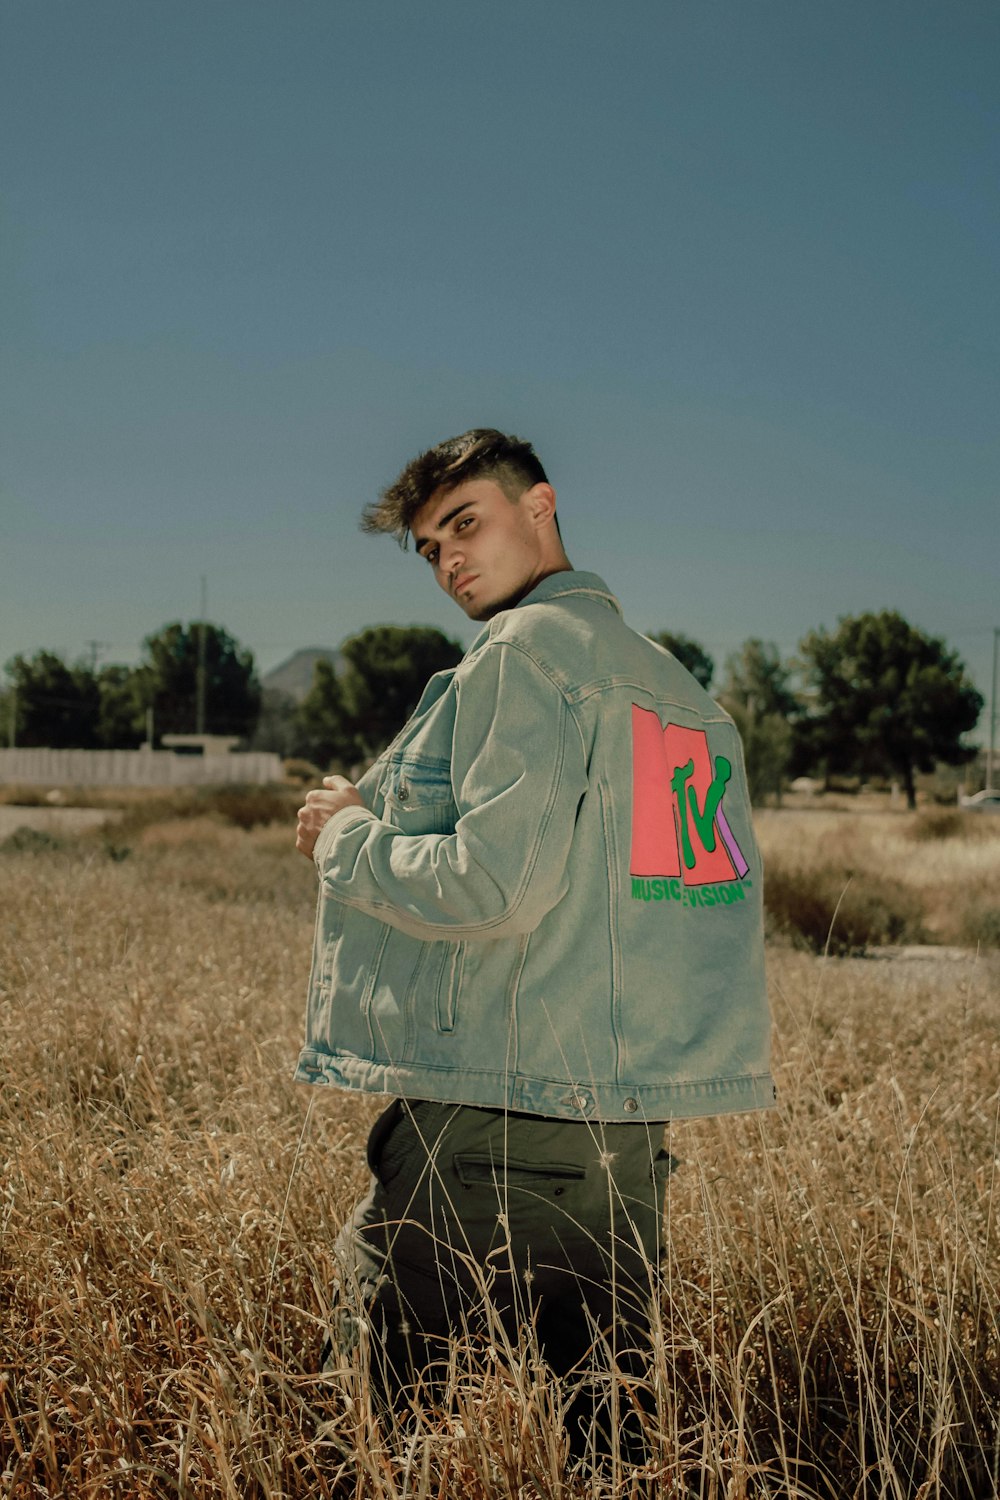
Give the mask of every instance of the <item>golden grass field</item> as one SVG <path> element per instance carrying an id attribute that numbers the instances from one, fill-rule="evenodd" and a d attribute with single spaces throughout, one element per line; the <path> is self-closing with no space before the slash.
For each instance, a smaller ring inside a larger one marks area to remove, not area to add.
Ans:
<path id="1" fill-rule="evenodd" d="M 313 918 L 314 872 L 292 849 L 289 823 L 240 828 L 209 803 L 131 809 L 119 825 L 54 842 L 19 838 L 1 848 L 0 1027 L 0 1495 L 7 1497 L 436 1497 L 700 1496 L 893 1497 L 993 1497 L 1000 1471 L 1000 821 L 899 813 L 766 811 L 758 824 L 766 860 L 787 891 L 838 882 L 844 905 L 880 901 L 902 921 L 882 923 L 891 941 L 949 944 L 948 958 L 827 957 L 792 945 L 788 915 L 772 923 L 770 966 L 779 1108 L 769 1114 L 674 1124 L 667 1144 L 684 1163 L 668 1187 L 662 1305 L 651 1372 L 650 1464 L 575 1474 L 565 1460 L 558 1391 L 526 1349 L 454 1354 L 449 1404 L 416 1412 L 405 1430 L 380 1427 L 362 1378 L 330 1384 L 315 1375 L 335 1233 L 364 1185 L 363 1140 L 380 1101 L 300 1090 L 288 1081 L 299 1042 Z"/>

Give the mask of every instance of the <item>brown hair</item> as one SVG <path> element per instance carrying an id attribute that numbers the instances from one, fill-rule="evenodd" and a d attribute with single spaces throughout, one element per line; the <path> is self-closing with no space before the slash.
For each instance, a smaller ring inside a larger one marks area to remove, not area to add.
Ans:
<path id="1" fill-rule="evenodd" d="M 484 476 L 495 479 L 510 499 L 515 500 L 529 487 L 548 480 L 545 472 L 530 443 L 495 429 L 486 428 L 471 430 L 442 442 L 411 460 L 393 483 L 382 492 L 379 500 L 366 506 L 361 519 L 361 529 L 369 533 L 388 532 L 405 548 L 413 519 L 434 493 L 447 492 L 470 479 Z"/>

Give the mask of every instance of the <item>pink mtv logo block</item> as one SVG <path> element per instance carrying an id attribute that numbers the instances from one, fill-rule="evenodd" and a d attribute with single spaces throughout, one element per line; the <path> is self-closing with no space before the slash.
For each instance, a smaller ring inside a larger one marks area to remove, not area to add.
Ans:
<path id="1" fill-rule="evenodd" d="M 633 704 L 633 814 L 630 871 L 635 877 L 681 877 L 686 885 L 699 885 L 743 879 L 749 868 L 727 822 L 721 803 L 733 769 L 729 761 L 720 755 L 713 766 L 705 731 L 669 724 L 662 726 L 656 713 Z"/>

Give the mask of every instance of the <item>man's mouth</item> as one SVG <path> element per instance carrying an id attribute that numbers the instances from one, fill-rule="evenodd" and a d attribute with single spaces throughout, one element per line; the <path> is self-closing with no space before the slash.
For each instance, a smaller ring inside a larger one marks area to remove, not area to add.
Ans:
<path id="1" fill-rule="evenodd" d="M 455 582 L 453 588 L 453 593 L 457 595 L 464 591 L 473 582 L 478 575 L 470 574 L 463 574 L 458 577 Z"/>

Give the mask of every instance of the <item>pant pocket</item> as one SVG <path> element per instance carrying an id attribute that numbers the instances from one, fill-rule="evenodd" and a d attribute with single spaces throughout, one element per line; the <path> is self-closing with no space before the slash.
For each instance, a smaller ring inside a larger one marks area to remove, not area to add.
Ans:
<path id="1" fill-rule="evenodd" d="M 585 1165 L 577 1163 L 532 1162 L 504 1157 L 498 1158 L 486 1153 L 457 1153 L 453 1158 L 454 1171 L 463 1187 L 488 1186 L 500 1188 L 530 1188 L 541 1192 L 548 1188 L 558 1197 L 569 1183 L 585 1181 L 587 1174 Z"/>
<path id="2" fill-rule="evenodd" d="M 368 1140 L 367 1156 L 370 1170 L 385 1189 L 428 1148 L 428 1120 L 442 1107 L 428 1101 L 398 1099 L 377 1119 Z"/>
<path id="3" fill-rule="evenodd" d="M 396 1131 L 403 1117 L 403 1101 L 395 1098 L 376 1119 L 369 1133 L 366 1146 L 366 1156 L 369 1169 L 375 1177 L 381 1181 L 381 1166 L 386 1147 L 392 1134 Z"/>

